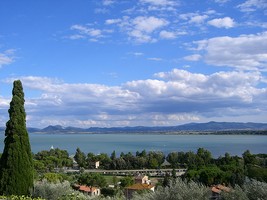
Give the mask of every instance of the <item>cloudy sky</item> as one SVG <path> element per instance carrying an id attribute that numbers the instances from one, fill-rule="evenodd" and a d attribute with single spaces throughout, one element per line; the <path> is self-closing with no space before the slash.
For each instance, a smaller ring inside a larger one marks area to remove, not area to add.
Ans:
<path id="1" fill-rule="evenodd" d="M 249 122 L 266 122 L 267 112 L 267 0 L 193 0 L 189 1 L 175 0 L 30 0 L 23 1 L 8 0 L 0 0 L 0 126 L 4 126 L 8 118 L 8 109 L 11 98 L 12 82 L 16 79 L 20 79 L 24 85 L 27 126 L 41 128 L 51 125 L 86 127 L 137 126 L 160 126 L 177 125 L 192 122 L 223 121 Z"/>

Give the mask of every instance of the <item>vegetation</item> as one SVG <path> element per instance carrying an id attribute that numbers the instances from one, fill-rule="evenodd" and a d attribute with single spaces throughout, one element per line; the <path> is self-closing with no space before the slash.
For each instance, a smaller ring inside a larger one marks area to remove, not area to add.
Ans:
<path id="1" fill-rule="evenodd" d="M 21 195 L 23 196 L 12 195 L 10 196 L 0 196 L 0 199 L 3 200 L 44 200 L 44 199 L 37 197 L 39 198 L 35 198 L 26 196 Z"/>
<path id="2" fill-rule="evenodd" d="M 92 186 L 96 186 L 102 188 L 108 185 L 107 184 L 107 183 L 104 177 L 98 173 L 82 173 L 82 174 L 78 176 L 78 180 L 77 182 L 82 185 Z"/>
<path id="3" fill-rule="evenodd" d="M 155 192 L 147 191 L 134 194 L 133 200 L 150 199 L 180 200 L 181 199 L 211 199 L 211 191 L 210 186 L 223 183 L 232 189 L 229 191 L 222 191 L 220 195 L 222 199 L 262 200 L 266 198 L 267 194 L 267 154 L 251 154 L 249 150 L 245 151 L 241 157 L 231 155 L 227 153 L 225 155 L 215 159 L 209 151 L 200 147 L 196 153 L 192 152 L 172 152 L 167 155 L 159 151 L 137 151 L 134 156 L 133 152 L 121 153 L 118 158 L 114 150 L 109 157 L 105 152 L 98 155 L 89 152 L 87 155 L 78 148 L 72 160 L 66 150 L 52 149 L 32 154 L 30 146 L 28 133 L 26 127 L 26 115 L 24 107 L 24 95 L 22 85 L 20 81 L 14 81 L 9 113 L 10 118 L 6 125 L 5 137 L 5 145 L 3 154 L 0 154 L 0 194 L 5 195 L 0 197 L 0 199 L 23 200 L 36 200 L 43 199 L 58 200 L 115 199 L 126 199 L 123 193 L 124 188 L 133 184 L 135 180 L 130 176 L 119 177 L 114 176 L 109 180 L 115 187 L 109 189 L 107 180 L 104 175 L 97 173 L 86 173 L 84 169 L 94 169 L 96 162 L 100 161 L 100 168 L 108 170 L 133 169 L 160 169 L 166 167 L 173 168 L 172 173 L 166 175 L 160 179 Z M 75 184 L 100 187 L 102 195 L 97 197 L 86 195 L 72 188 Z M 80 170 L 78 174 L 68 174 L 64 173 L 64 169 L 69 168 L 73 168 L 73 159 L 75 160 Z M 180 178 L 176 177 L 175 168 L 186 168 L 187 172 Z M 35 177 L 35 184 L 33 180 Z"/>
<path id="4" fill-rule="evenodd" d="M 65 199 L 70 199 L 66 197 L 73 196 L 77 197 L 77 199 L 86 199 L 86 198 L 83 194 L 73 190 L 71 187 L 69 182 L 67 181 L 52 183 L 45 179 L 41 181 L 37 181 L 34 186 L 33 197 L 38 198 L 36 197 L 40 197 L 46 199 L 52 200 Z"/>
<path id="5" fill-rule="evenodd" d="M 5 144 L 2 156 L 0 162 L 0 194 L 11 195 L 29 195 L 33 187 L 33 163 L 31 150 L 28 133 L 26 127 L 26 115 L 24 107 L 24 94 L 22 84 L 19 80 L 13 82 L 12 100 L 10 104 L 9 115 L 9 120 L 6 125 L 5 137 Z"/>
<path id="6" fill-rule="evenodd" d="M 37 153 L 37 154 L 34 155 L 34 165 L 35 169 L 39 172 L 42 172 L 55 171 L 55 169 L 57 169 L 67 167 L 72 167 L 73 163 L 73 161 L 69 156 L 68 152 L 65 150 L 61 150 L 57 148 L 55 149 L 51 149 L 48 151 L 45 150 Z"/>

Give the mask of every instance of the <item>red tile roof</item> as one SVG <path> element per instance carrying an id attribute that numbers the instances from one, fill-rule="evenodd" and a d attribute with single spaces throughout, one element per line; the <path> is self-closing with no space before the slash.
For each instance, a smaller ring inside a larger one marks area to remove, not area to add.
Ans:
<path id="1" fill-rule="evenodd" d="M 151 189 L 155 186 L 147 184 L 146 184 L 137 183 L 137 184 L 132 185 L 126 188 L 127 189 L 134 190 L 138 190 Z"/>
<path id="2" fill-rule="evenodd" d="M 218 193 L 218 194 L 222 192 L 222 191 L 226 192 L 230 192 L 231 189 L 230 188 L 220 184 L 219 185 L 213 186 L 211 190 L 212 190 L 212 192 Z"/>
<path id="3" fill-rule="evenodd" d="M 212 189 L 212 192 L 219 194 L 221 193 L 221 190 L 215 187 L 212 187 L 211 191 Z"/>
<path id="4" fill-rule="evenodd" d="M 79 186 L 78 190 L 84 192 L 92 192 L 96 190 L 98 188 L 94 187 L 89 187 L 84 185 L 80 185 L 82 186 Z"/>

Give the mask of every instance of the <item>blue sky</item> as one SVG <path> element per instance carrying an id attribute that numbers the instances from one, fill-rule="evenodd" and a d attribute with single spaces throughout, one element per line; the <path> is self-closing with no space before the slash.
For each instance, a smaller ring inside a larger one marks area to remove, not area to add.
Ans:
<path id="1" fill-rule="evenodd" d="M 174 0 L 47 0 L 28 0 L 24 1 L 2 0 L 0 4 L 0 126 L 4 126 L 8 118 L 8 109 L 11 98 L 12 82 L 18 78 L 23 82 L 25 96 L 25 106 L 27 114 L 27 125 L 33 127 L 44 127 L 48 125 L 55 125 L 85 127 L 138 126 L 165 126 L 182 124 L 192 122 L 222 121 L 255 122 L 266 122 L 267 116 L 267 72 L 267 0 L 194 0 L 190 1 Z"/>

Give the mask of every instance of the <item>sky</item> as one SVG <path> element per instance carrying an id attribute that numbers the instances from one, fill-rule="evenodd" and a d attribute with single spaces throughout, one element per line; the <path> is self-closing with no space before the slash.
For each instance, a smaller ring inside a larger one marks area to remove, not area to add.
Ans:
<path id="1" fill-rule="evenodd" d="M 3 127 L 9 118 L 8 113 L 13 81 L 18 79 L 22 81 L 25 95 L 25 107 L 27 115 L 27 126 L 42 128 L 53 125 L 84 127 L 159 126 L 171 126 L 194 122 L 198 123 L 212 121 L 245 122 L 266 122 L 267 112 L 267 0 L 100 0 L 0 0 L 0 127 Z"/>

